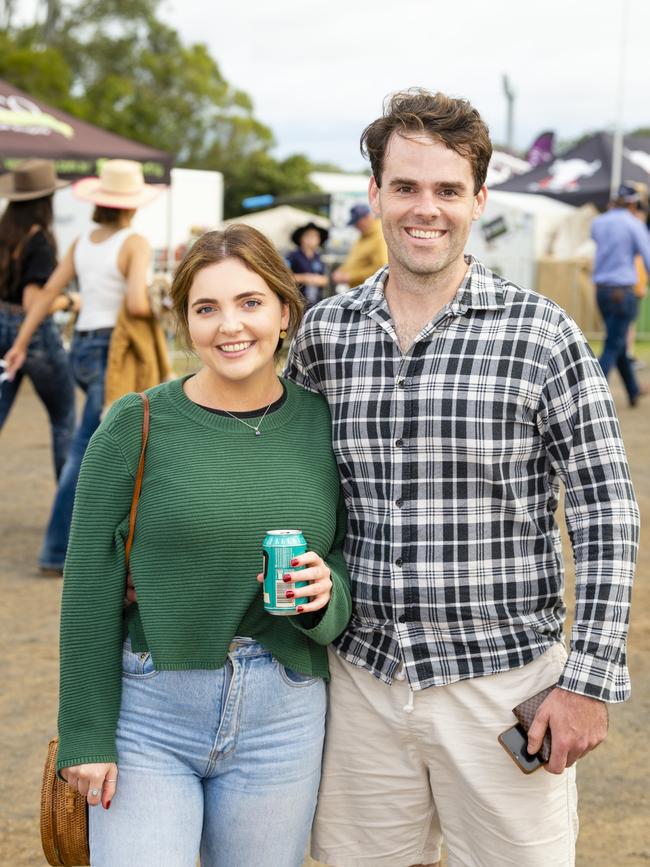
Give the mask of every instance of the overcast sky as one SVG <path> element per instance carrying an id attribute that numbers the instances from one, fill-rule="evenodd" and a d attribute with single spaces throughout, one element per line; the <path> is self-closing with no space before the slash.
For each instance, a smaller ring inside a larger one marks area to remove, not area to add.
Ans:
<path id="1" fill-rule="evenodd" d="M 417 85 L 469 98 L 487 119 L 494 141 L 506 141 L 506 112 L 501 74 L 508 73 L 515 91 L 515 147 L 526 149 L 538 132 L 551 128 L 564 140 L 588 130 L 610 128 L 616 122 L 623 11 L 629 5 L 625 74 L 624 127 L 650 126 L 650 0 L 479 0 L 320 0 L 259 0 L 208 4 L 203 0 L 165 0 L 160 12 L 188 42 L 206 42 L 227 80 L 253 97 L 256 115 L 274 130 L 279 157 L 301 151 L 316 160 L 331 161 L 351 170 L 365 167 L 358 150 L 359 132 L 380 113 L 383 97 L 391 91 Z"/>

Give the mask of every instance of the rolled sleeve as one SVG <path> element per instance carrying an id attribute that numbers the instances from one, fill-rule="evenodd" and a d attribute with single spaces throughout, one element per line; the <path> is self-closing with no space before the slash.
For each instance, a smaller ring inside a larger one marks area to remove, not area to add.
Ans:
<path id="1" fill-rule="evenodd" d="M 561 324 L 549 361 L 540 410 L 540 430 L 545 439 L 551 465 L 566 487 L 565 515 L 576 567 L 576 606 L 568 660 L 559 685 L 566 689 L 611 702 L 623 701 L 629 697 L 630 687 L 626 661 L 626 646 L 632 584 L 639 539 L 639 514 L 613 400 L 600 367 L 577 326 L 567 317 Z"/>

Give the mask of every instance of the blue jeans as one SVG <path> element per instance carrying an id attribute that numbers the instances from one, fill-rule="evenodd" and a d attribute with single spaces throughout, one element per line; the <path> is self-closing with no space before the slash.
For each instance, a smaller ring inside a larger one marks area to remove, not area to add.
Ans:
<path id="1" fill-rule="evenodd" d="M 54 465 L 56 477 L 60 476 L 73 436 L 75 421 L 75 400 L 74 383 L 68 359 L 57 330 L 51 319 L 46 319 L 36 331 L 29 345 L 24 365 L 11 382 L 7 381 L 0 384 L 0 430 L 4 425 L 25 375 L 29 377 L 48 414 L 50 422 Z M 0 304 L 0 357 L 4 356 L 14 342 L 25 315 L 12 305 Z"/>
<path id="2" fill-rule="evenodd" d="M 75 493 L 82 460 L 90 438 L 99 425 L 104 399 L 104 384 L 111 329 L 103 329 L 92 332 L 75 332 L 70 353 L 70 360 L 73 374 L 76 381 L 87 395 L 81 419 L 73 438 L 59 481 L 44 541 L 39 557 L 39 563 L 42 567 L 58 569 L 63 567 L 67 550 Z"/>
<path id="3" fill-rule="evenodd" d="M 202 867 L 301 867 L 304 858 L 319 786 L 326 706 L 326 690 L 323 680 L 299 674 L 283 667 L 265 648 L 250 639 L 234 639 L 224 668 L 216 670 L 155 671 L 149 654 L 133 654 L 127 638 L 123 653 L 122 702 L 117 728 L 118 775 L 117 789 L 108 811 L 99 806 L 90 809 L 89 830 L 92 867 L 195 867 L 198 856 Z"/>
<path id="4" fill-rule="evenodd" d="M 605 325 L 606 335 L 602 353 L 599 361 L 606 378 L 612 367 L 616 366 L 623 380 L 629 399 L 634 402 L 639 393 L 639 387 L 635 374 L 633 365 L 627 353 L 627 339 L 629 328 L 636 318 L 638 311 L 638 299 L 635 295 L 632 287 L 621 287 L 599 284 L 597 288 L 597 303 Z"/>

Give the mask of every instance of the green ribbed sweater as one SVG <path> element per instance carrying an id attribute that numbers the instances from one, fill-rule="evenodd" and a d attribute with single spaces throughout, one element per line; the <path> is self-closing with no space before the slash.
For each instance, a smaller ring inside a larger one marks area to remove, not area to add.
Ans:
<path id="1" fill-rule="evenodd" d="M 214 669 L 224 666 L 229 643 L 235 635 L 249 636 L 263 644 L 284 665 L 306 674 L 328 677 L 326 645 L 342 632 L 352 612 L 347 574 L 341 551 L 347 521 L 331 444 L 331 421 L 324 399 L 286 381 L 286 402 L 263 420 L 259 438 L 240 421 L 208 412 L 190 401 L 184 394 L 181 379 L 150 389 L 151 425 L 130 566 L 139 601 L 129 612 L 128 628 L 135 651 L 149 650 L 157 670 Z M 124 635 L 125 542 L 128 532 L 128 516 L 141 444 L 142 405 L 138 395 L 130 394 L 115 403 L 90 441 L 80 473 L 64 577 L 61 619 L 61 654 L 58 769 L 80 763 L 117 761 L 115 734 L 121 699 L 121 658 Z M 303 531 L 309 548 L 323 556 L 332 571 L 333 594 L 324 614 L 277 617 L 264 613 L 260 586 L 255 578 L 262 566 L 261 544 L 267 529 L 297 528 Z"/>

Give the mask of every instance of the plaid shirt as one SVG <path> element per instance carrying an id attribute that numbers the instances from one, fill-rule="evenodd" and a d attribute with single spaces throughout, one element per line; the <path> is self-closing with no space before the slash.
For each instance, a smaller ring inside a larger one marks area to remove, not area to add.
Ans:
<path id="1" fill-rule="evenodd" d="M 424 328 L 406 354 L 401 351 L 383 291 L 388 269 L 382 269 L 352 293 L 327 299 L 309 311 L 291 349 L 286 374 L 294 382 L 324 395 L 331 408 L 334 446 L 350 519 L 345 553 L 351 575 L 354 610 L 349 627 L 335 643 L 338 654 L 390 684 L 401 661 L 412 689 L 421 689 L 522 666 L 563 638 L 564 582 L 560 535 L 556 520 L 560 479 L 566 487 L 565 514 L 576 562 L 576 612 L 569 655 L 559 686 L 611 702 L 629 697 L 626 642 L 631 587 L 639 533 L 639 516 L 613 402 L 600 368 L 577 325 L 553 302 L 505 281 L 470 258 L 470 269 L 454 299 Z"/>

